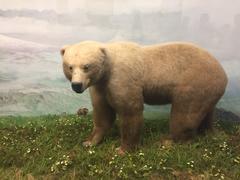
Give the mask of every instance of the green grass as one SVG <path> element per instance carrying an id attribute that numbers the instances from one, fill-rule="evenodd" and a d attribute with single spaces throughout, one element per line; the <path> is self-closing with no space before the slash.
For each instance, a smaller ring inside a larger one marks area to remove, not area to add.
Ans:
<path id="1" fill-rule="evenodd" d="M 190 144 L 181 144 L 163 145 L 162 140 L 168 133 L 168 117 L 157 117 L 145 120 L 142 144 L 139 150 L 122 156 L 116 155 L 115 148 L 120 145 L 118 129 L 117 125 L 113 128 L 102 144 L 96 147 L 90 148 L 85 148 L 81 146 L 82 141 L 85 139 L 92 129 L 92 120 L 91 115 L 83 118 L 72 115 L 64 116 L 17 117 L 0 117 L 0 179 L 105 179 L 199 179 L 240 179 L 240 126 L 236 124 L 226 123 L 216 123 L 215 128 L 215 133 L 195 138 Z"/>

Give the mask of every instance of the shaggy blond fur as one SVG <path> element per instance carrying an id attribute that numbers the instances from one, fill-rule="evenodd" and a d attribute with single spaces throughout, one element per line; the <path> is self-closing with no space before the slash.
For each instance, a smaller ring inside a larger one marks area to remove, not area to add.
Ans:
<path id="1" fill-rule="evenodd" d="M 170 134 L 173 140 L 186 140 L 194 134 L 211 127 L 213 111 L 216 104 L 224 93 L 227 83 L 227 77 L 223 69 L 216 59 L 203 49 L 189 43 L 173 43 L 145 46 L 141 46 L 132 42 L 101 43 L 88 41 L 66 47 L 61 50 L 63 57 L 63 66 L 66 77 L 72 82 L 82 82 L 84 89 L 89 87 L 93 108 L 93 114 L 94 128 L 92 133 L 84 145 L 94 145 L 99 143 L 103 138 L 106 133 L 111 127 L 115 119 L 117 114 L 122 122 L 121 135 L 121 145 L 120 149 L 123 151 L 135 148 L 139 142 L 140 132 L 143 122 L 143 104 L 145 103 L 153 105 L 172 104 L 170 123 Z M 87 71 L 82 68 L 88 65 Z"/>

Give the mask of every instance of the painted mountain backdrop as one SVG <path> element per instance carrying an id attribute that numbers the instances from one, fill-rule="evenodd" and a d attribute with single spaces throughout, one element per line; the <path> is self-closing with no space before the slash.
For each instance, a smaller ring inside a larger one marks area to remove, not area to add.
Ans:
<path id="1" fill-rule="evenodd" d="M 69 84 L 66 80 L 62 72 L 61 59 L 59 52 L 60 47 L 66 44 L 77 42 L 84 40 L 111 41 L 118 40 L 126 40 L 135 41 L 142 44 L 150 44 L 171 41 L 188 41 L 193 42 L 207 49 L 220 60 L 230 79 L 229 85 L 226 93 L 223 99 L 219 102 L 218 106 L 234 112 L 240 115 L 240 53 L 239 49 L 240 45 L 240 15 L 238 9 L 240 3 L 233 0 L 226 1 L 222 0 L 212 0 L 207 2 L 198 0 L 161 0 L 157 1 L 151 0 L 147 1 L 141 0 L 125 0 L 121 1 L 111 0 L 103 0 L 99 1 L 87 0 L 55 0 L 51 1 L 43 0 L 38 0 L 30 2 L 26 0 L 18 1 L 19 0 L 6 1 L 0 0 L 0 105 L 0 115 L 33 115 L 53 113 L 59 114 L 65 112 L 74 113 L 81 106 L 91 108 L 88 93 L 81 95 L 77 95 L 72 92 Z M 146 110 L 153 111 L 160 108 L 146 106 Z"/>

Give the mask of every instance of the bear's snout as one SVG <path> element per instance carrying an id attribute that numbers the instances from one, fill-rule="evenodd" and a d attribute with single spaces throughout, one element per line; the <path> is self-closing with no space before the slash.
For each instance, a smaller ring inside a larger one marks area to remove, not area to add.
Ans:
<path id="1" fill-rule="evenodd" d="M 75 83 L 77 82 L 71 84 L 73 91 L 75 91 L 77 93 L 81 93 L 85 90 L 83 88 L 83 84 L 81 83 Z"/>

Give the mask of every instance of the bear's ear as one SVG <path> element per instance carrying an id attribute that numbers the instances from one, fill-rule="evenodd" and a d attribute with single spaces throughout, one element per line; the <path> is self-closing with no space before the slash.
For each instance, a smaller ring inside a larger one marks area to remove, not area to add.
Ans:
<path id="1" fill-rule="evenodd" d="M 100 51 L 104 54 L 102 55 L 107 56 L 106 49 L 102 47 L 101 46 Z"/>
<path id="2" fill-rule="evenodd" d="M 61 55 L 63 56 L 67 47 L 69 47 L 69 45 L 66 45 L 62 47 L 60 51 Z"/>

